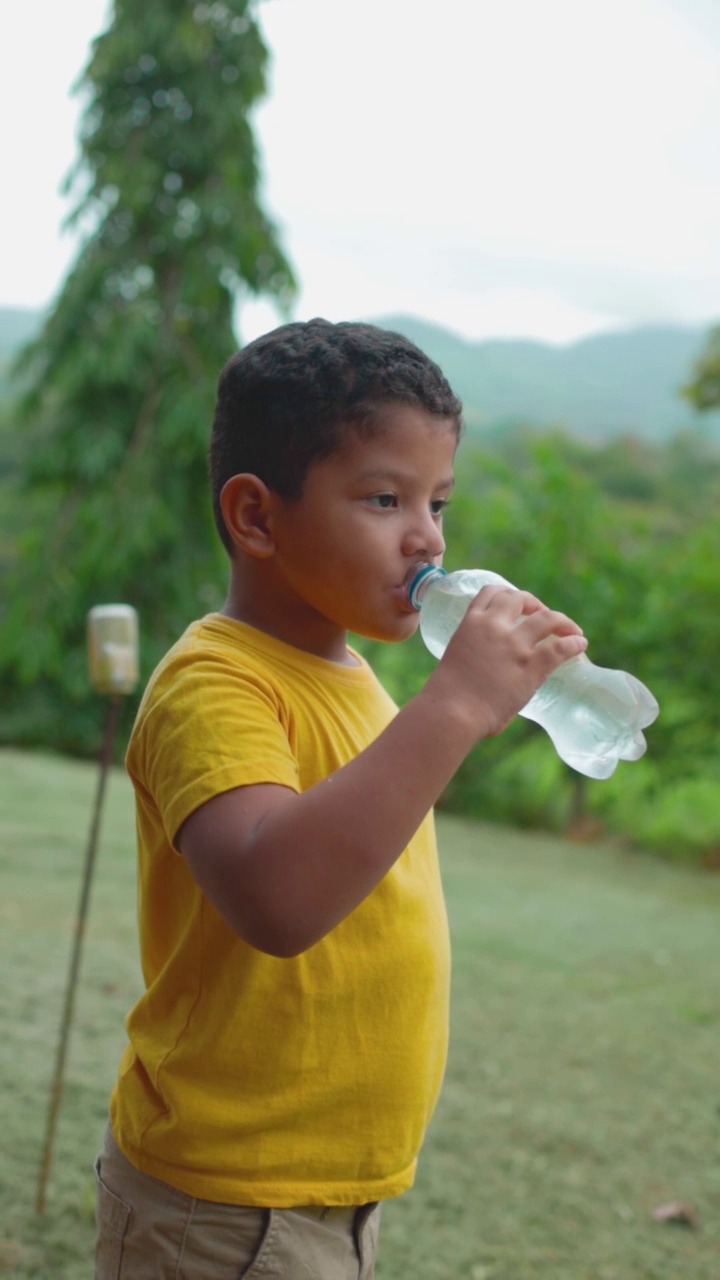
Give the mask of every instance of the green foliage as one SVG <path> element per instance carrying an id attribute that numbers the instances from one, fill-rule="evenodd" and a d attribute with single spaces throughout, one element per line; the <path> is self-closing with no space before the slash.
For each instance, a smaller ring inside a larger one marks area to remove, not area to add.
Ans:
<path id="1" fill-rule="evenodd" d="M 241 289 L 289 300 L 293 276 L 258 200 L 258 165 L 248 112 L 264 91 L 267 54 L 249 0 L 208 5 L 182 0 L 116 0 L 112 25 L 97 41 L 80 85 L 87 99 L 75 185 L 83 187 L 70 221 L 85 229 L 85 244 L 41 333 L 19 358 L 18 375 L 25 389 L 11 416 L 23 442 L 16 464 L 24 498 L 4 581 L 6 601 L 0 640 L 0 671 L 6 715 L 2 732 L 15 741 L 50 742 L 78 750 L 90 748 L 84 650 L 85 615 L 93 604 L 119 599 L 138 607 L 142 620 L 145 672 L 199 609 L 217 606 L 224 576 L 222 555 L 212 525 L 206 475 L 207 438 L 218 370 L 236 346 L 232 328 L 232 303 Z"/>
<path id="2" fill-rule="evenodd" d="M 716 867 L 720 856 L 720 826 L 717 779 L 720 768 L 720 754 L 716 753 L 704 759 L 692 758 L 692 773 L 684 774 L 647 757 L 637 763 L 628 774 L 615 774 L 591 799 L 592 811 L 601 818 L 609 830 L 624 835 L 636 843 L 653 849 L 675 861 L 697 861 L 699 857 Z"/>
<path id="3" fill-rule="evenodd" d="M 584 473 L 598 489 L 628 510 L 648 510 L 648 503 L 653 505 L 652 522 L 657 533 L 664 527 L 672 532 L 689 519 L 695 523 L 700 516 L 710 515 L 720 501 L 720 451 L 700 429 L 677 433 L 662 446 L 629 435 L 592 445 L 567 436 L 560 442 L 565 458 Z M 507 442 L 503 441 L 503 456 L 507 456 Z"/>
<path id="4" fill-rule="evenodd" d="M 478 744 L 454 777 L 443 799 L 442 807 L 450 812 L 482 816 L 483 821 L 510 822 L 515 827 L 561 831 L 567 826 L 573 804 L 573 778 L 542 735 L 524 721 L 516 720 L 501 737 Z"/>

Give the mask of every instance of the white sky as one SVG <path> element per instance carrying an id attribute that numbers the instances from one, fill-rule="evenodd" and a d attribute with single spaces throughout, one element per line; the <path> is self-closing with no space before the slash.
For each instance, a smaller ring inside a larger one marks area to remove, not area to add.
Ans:
<path id="1" fill-rule="evenodd" d="M 255 116 L 264 165 L 266 205 L 277 221 L 302 286 L 295 316 L 340 319 L 410 312 L 474 337 L 519 334 L 563 342 L 599 329 L 644 322 L 704 323 L 720 319 L 720 0 L 388 0 L 267 0 L 258 11 L 272 55 L 271 94 Z M 68 92 L 106 18 L 107 0 L 31 0 L 3 6 L 0 15 L 0 103 L 3 197 L 0 203 L 0 305 L 45 305 L 58 288 L 76 246 L 59 229 L 68 207 L 58 189 L 75 156 L 79 105 Z M 245 340 L 278 322 L 270 307 L 247 305 L 240 318 Z"/>

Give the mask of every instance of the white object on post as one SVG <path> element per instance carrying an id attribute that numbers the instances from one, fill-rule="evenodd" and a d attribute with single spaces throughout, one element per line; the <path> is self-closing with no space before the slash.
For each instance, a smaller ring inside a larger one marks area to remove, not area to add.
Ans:
<path id="1" fill-rule="evenodd" d="M 138 651 L 138 622 L 136 609 L 126 604 L 108 604 L 93 607 L 88 613 L 87 626 L 89 674 L 91 682 L 96 691 L 105 694 L 129 694 L 135 689 L 139 676 Z"/>

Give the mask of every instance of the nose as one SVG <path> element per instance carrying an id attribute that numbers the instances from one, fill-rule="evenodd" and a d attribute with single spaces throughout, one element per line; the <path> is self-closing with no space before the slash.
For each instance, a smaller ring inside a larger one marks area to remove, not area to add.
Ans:
<path id="1" fill-rule="evenodd" d="M 432 560 L 443 555 L 446 546 L 442 531 L 441 521 L 427 509 L 423 513 L 414 518 L 406 531 L 403 543 L 403 551 L 405 555 Z"/>

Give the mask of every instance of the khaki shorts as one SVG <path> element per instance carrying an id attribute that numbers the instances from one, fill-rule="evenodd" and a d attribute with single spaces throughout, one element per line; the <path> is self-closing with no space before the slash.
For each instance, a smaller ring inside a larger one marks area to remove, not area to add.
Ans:
<path id="1" fill-rule="evenodd" d="M 266 1280 L 373 1280 L 381 1206 L 375 1204 L 352 1207 L 303 1207 L 268 1209 L 220 1204 L 193 1198 L 137 1170 L 119 1150 L 108 1127 L 103 1148 L 95 1165 L 97 1192 L 97 1234 L 95 1280 L 249 1280 L 262 1277 Z"/>

